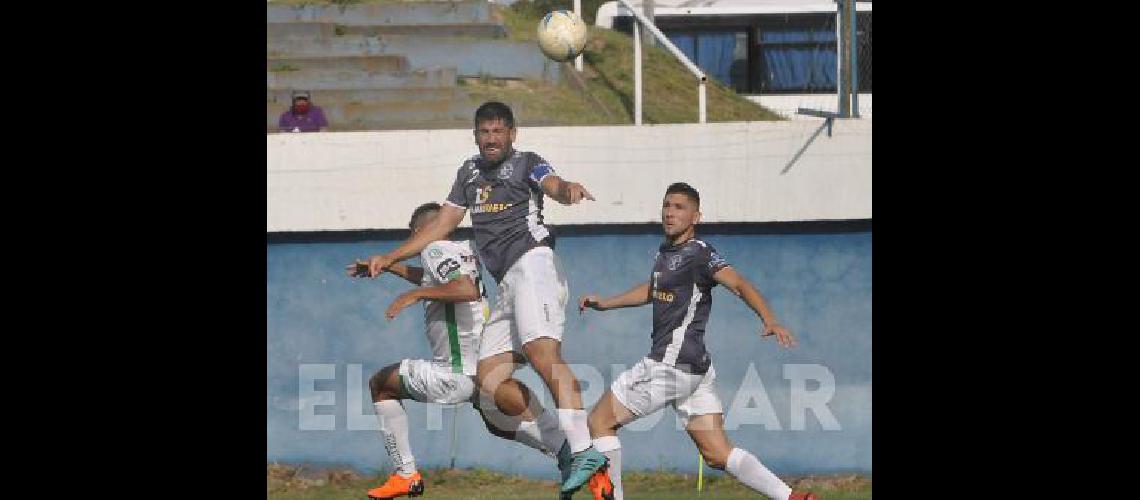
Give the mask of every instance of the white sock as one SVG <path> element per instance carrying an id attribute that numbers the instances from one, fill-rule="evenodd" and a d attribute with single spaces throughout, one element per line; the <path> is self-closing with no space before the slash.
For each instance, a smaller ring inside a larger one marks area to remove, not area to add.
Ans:
<path id="1" fill-rule="evenodd" d="M 515 441 L 535 449 L 552 458 L 556 457 L 557 451 L 552 451 L 542 440 L 541 431 L 536 421 L 522 421 L 519 426 L 515 431 Z"/>
<path id="2" fill-rule="evenodd" d="M 596 449 L 604 454 L 609 460 L 609 466 L 608 473 L 614 488 L 614 500 L 623 500 L 623 491 L 621 477 L 621 443 L 617 436 L 603 436 L 593 440 L 593 444 Z"/>
<path id="3" fill-rule="evenodd" d="M 559 427 L 557 418 L 553 416 L 553 412 L 543 411 L 536 420 L 530 421 L 523 420 L 519 417 L 508 416 L 492 403 L 482 402 L 479 409 L 490 423 L 487 425 L 500 426 L 515 426 L 511 428 L 499 428 L 505 432 L 513 433 L 515 441 L 537 450 L 555 459 L 565 440 L 565 435 Z"/>
<path id="4" fill-rule="evenodd" d="M 735 447 L 730 453 L 727 460 L 726 471 L 738 480 L 752 489 L 762 493 L 773 499 L 780 500 L 787 500 L 792 492 L 790 487 L 770 471 L 753 455 L 747 451 Z"/>
<path id="5" fill-rule="evenodd" d="M 373 403 L 378 416 L 386 450 L 398 473 L 404 477 L 409 477 L 417 472 L 414 458 L 410 448 L 407 415 L 402 405 L 395 399 Z"/>
<path id="6" fill-rule="evenodd" d="M 559 420 L 555 413 L 545 409 L 538 417 L 536 421 L 541 432 L 541 438 L 544 444 L 551 449 L 555 457 L 567 439 L 565 433 L 560 426 Z"/>
<path id="7" fill-rule="evenodd" d="M 522 421 L 516 432 L 516 440 L 540 451 L 553 458 L 557 458 L 558 453 L 566 439 L 565 434 L 559 426 L 559 420 L 549 411 L 544 411 L 535 421 Z"/>
<path id="8" fill-rule="evenodd" d="M 585 450 L 591 446 L 591 442 L 587 420 L 587 412 L 583 409 L 569 409 L 557 408 L 557 414 L 560 427 L 564 432 L 572 453 L 577 453 Z"/>

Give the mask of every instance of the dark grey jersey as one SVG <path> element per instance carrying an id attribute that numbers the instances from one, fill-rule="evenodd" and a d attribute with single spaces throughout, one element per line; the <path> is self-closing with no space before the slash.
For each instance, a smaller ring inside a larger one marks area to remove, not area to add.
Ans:
<path id="1" fill-rule="evenodd" d="M 536 153 L 514 151 L 498 166 L 488 165 L 480 155 L 473 156 L 460 167 L 455 182 L 447 199 L 447 203 L 470 210 L 475 238 L 481 260 L 496 281 L 501 281 L 509 268 L 519 257 L 536 246 L 553 246 L 553 234 L 543 222 L 542 210 L 544 194 L 540 186 L 542 179 L 556 171 Z"/>
<path id="2" fill-rule="evenodd" d="M 712 276 L 729 264 L 718 255 L 713 247 L 700 240 L 694 238 L 673 247 L 666 242 L 659 248 L 651 277 L 651 298 L 653 302 L 653 316 L 652 347 L 648 357 L 693 374 L 705 374 L 711 364 L 704 341 L 705 327 L 711 310 L 712 300 L 711 290 L 717 285 Z"/>

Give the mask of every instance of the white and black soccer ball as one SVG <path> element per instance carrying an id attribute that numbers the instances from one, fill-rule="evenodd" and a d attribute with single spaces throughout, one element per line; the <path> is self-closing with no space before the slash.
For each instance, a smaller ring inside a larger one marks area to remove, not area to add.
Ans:
<path id="1" fill-rule="evenodd" d="M 537 33 L 538 42 L 541 50 L 550 59 L 561 62 L 575 58 L 583 51 L 587 40 L 587 27 L 583 20 L 574 12 L 565 10 L 556 10 L 548 13 L 538 24 Z"/>

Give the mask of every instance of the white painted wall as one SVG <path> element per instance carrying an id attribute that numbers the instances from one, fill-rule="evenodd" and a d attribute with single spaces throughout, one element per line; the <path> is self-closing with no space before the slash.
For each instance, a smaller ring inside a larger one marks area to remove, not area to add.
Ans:
<path id="1" fill-rule="evenodd" d="M 780 173 L 824 120 L 633 126 L 547 127 L 519 129 L 516 149 L 539 152 L 567 179 L 583 183 L 598 200 L 566 208 L 548 199 L 546 221 L 551 225 L 659 222 L 660 201 L 667 184 L 685 180 L 701 191 L 703 222 L 757 222 L 854 219 L 871 218 L 872 167 L 872 120 L 836 120 L 832 138 L 823 131 L 785 175 Z M 267 135 L 267 232 L 405 228 L 410 211 L 420 203 L 446 198 L 462 160 L 478 152 L 470 130 L 418 130 Z"/>
<path id="2" fill-rule="evenodd" d="M 806 108 L 824 111 L 838 112 L 838 98 L 836 94 L 796 94 L 792 95 L 744 95 L 744 97 L 773 111 L 788 119 L 795 120 L 803 120 L 816 121 L 820 118 L 795 114 L 799 108 Z M 860 117 L 866 119 L 872 118 L 872 93 L 860 93 L 858 99 L 858 106 Z"/>

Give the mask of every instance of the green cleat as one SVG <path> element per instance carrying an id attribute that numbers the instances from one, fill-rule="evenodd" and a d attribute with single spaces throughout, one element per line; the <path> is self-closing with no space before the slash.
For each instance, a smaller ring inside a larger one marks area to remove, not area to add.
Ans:
<path id="1" fill-rule="evenodd" d="M 558 467 L 561 473 L 561 482 L 565 483 L 570 474 L 571 466 L 573 457 L 567 440 L 564 442 L 557 455 Z"/>
<path id="2" fill-rule="evenodd" d="M 563 482 L 561 489 L 562 494 L 573 493 L 589 480 L 592 475 L 598 470 L 607 465 L 608 461 L 607 457 L 603 454 L 599 452 L 592 446 L 581 452 L 573 455 L 573 458 L 568 476 Z"/>

